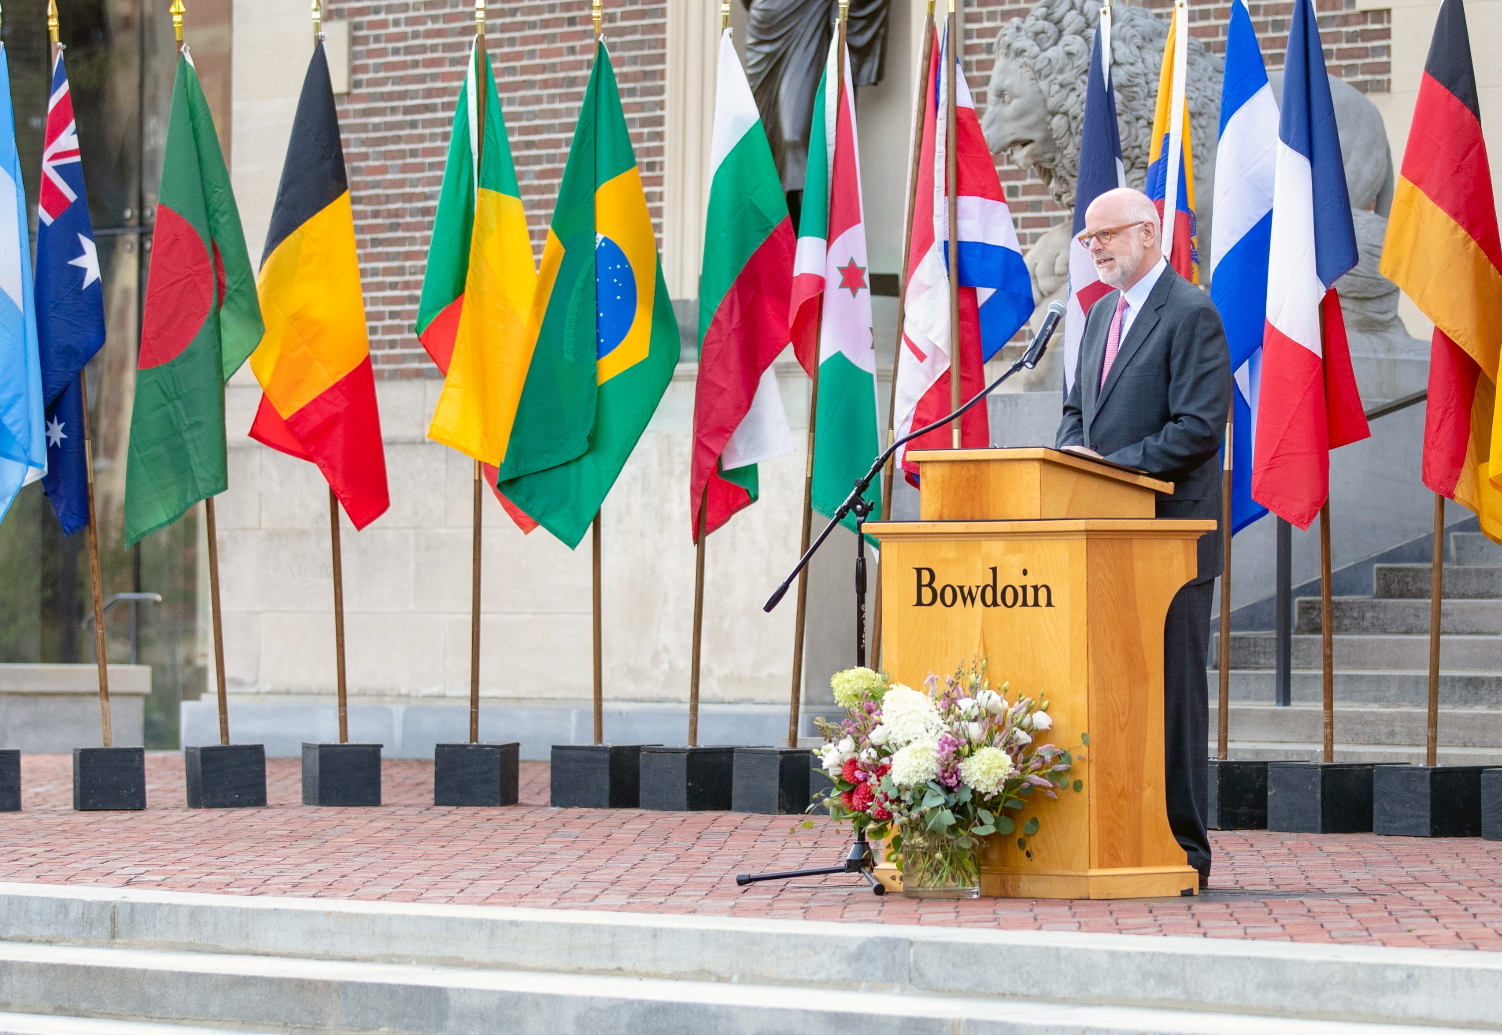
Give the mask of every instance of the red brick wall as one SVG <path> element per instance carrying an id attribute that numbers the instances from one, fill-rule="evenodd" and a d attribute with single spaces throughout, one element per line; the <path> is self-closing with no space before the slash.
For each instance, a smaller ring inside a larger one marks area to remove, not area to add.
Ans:
<path id="1" fill-rule="evenodd" d="M 351 93 L 339 99 L 339 113 L 350 182 L 373 359 L 380 377 L 438 376 L 412 331 L 458 92 L 473 37 L 473 5 L 449 0 L 326 0 L 327 18 L 351 23 Z M 592 62 L 593 44 L 589 0 L 529 0 L 502 4 L 490 0 L 487 41 L 535 244 L 540 253 Z M 665 71 L 665 6 L 663 0 L 611 0 L 606 6 L 605 32 L 654 222 L 661 232 Z"/>

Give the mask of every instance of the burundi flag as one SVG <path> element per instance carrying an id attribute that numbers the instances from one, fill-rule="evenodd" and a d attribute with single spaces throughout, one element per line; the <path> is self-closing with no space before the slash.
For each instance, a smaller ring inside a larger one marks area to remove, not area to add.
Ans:
<path id="1" fill-rule="evenodd" d="M 26 203 L 16 144 L 6 49 L 0 43 L 0 521 L 4 517 L 22 486 L 43 476 L 47 461 L 44 439 L 44 401 L 34 304 Z"/>
<path id="2" fill-rule="evenodd" d="M 256 284 L 267 329 L 249 364 L 265 391 L 249 435 L 266 445 L 317 465 L 357 530 L 365 528 L 390 506 L 384 455 L 357 258 L 352 211 L 333 92 L 324 46 L 317 42 L 302 88 Z"/>
<path id="3" fill-rule="evenodd" d="M 584 98 L 544 252 L 534 306 L 538 334 L 504 460 L 499 469 L 499 488 L 531 517 L 572 548 L 582 539 L 665 392 L 679 355 L 678 329 L 661 270 L 653 229 L 608 52 L 601 41 Z"/>
<path id="4" fill-rule="evenodd" d="M 1422 476 L 1429 489 L 1477 512 L 1483 532 L 1502 543 L 1502 442 L 1494 421 L 1502 321 L 1502 250 L 1467 24 L 1461 0 L 1443 0 L 1422 79 L 1382 253 L 1381 271 L 1409 295 L 1434 323 Z"/>
<path id="5" fill-rule="evenodd" d="M 535 334 L 530 308 L 537 277 L 500 103 L 490 65 L 477 36 L 459 95 L 417 314 L 416 331 L 423 346 L 445 377 L 445 388 L 429 435 L 484 462 L 486 480 L 513 521 L 527 534 L 538 525 L 493 486 L 497 478 L 495 440 L 508 439 Z M 467 294 L 472 288 L 481 292 L 476 301 L 482 316 L 465 319 Z M 509 362 L 514 384 L 499 377 L 496 363 Z M 485 67 L 485 88 L 480 90 L 477 69 Z M 485 139 L 482 149 L 479 128 L 483 106 Z M 460 369 L 449 376 L 457 350 Z M 483 153 L 486 168 L 480 169 L 476 160 Z"/>
<path id="6" fill-rule="evenodd" d="M 125 547 L 176 520 L 195 503 L 228 488 L 223 386 L 259 343 L 264 329 L 239 214 L 211 115 L 196 72 L 184 49 L 180 54 L 174 82 L 143 317 L 128 456 L 124 514 Z"/>
<path id="7" fill-rule="evenodd" d="M 48 472 L 42 483 L 65 535 L 70 535 L 88 525 L 89 510 L 82 386 L 78 383 L 85 366 L 106 340 L 103 289 L 82 172 L 80 147 L 61 47 L 55 56 L 44 141 L 39 197 L 35 289 L 37 329 L 46 417 Z"/>
<path id="8" fill-rule="evenodd" d="M 1250 496 L 1254 445 L 1259 406 L 1279 115 L 1245 0 L 1233 0 L 1227 38 L 1213 197 L 1216 226 L 1212 247 L 1210 295 L 1221 315 L 1229 345 L 1233 375 L 1232 526 L 1236 532 L 1268 512 Z"/>
<path id="9" fill-rule="evenodd" d="M 1162 236 L 1169 265 L 1192 283 L 1198 283 L 1198 258 L 1190 123 L 1186 100 L 1187 58 L 1189 39 L 1187 4 L 1182 0 L 1175 5 L 1162 61 L 1146 179 L 1146 193 L 1154 201 L 1162 221 Z"/>
<path id="10" fill-rule="evenodd" d="M 877 410 L 875 350 L 854 111 L 854 88 L 847 74 L 842 95 L 836 98 L 838 39 L 831 46 L 815 99 L 793 292 L 793 341 L 806 368 L 811 366 L 814 342 L 818 343 L 812 504 L 818 512 L 831 517 L 880 453 L 880 425 Z M 879 482 L 874 480 L 866 495 L 879 513 Z M 844 522 L 853 529 L 856 518 L 849 514 Z"/>
<path id="11" fill-rule="evenodd" d="M 721 36 L 711 156 L 711 178 L 699 295 L 700 355 L 696 385 L 690 503 L 691 532 L 697 543 L 699 506 L 707 495 L 705 534 L 723 526 L 735 512 L 755 501 L 758 492 L 757 463 L 792 452 L 795 447 L 771 364 L 789 343 L 787 315 L 796 240 L 773 157 L 749 84 L 727 29 Z"/>

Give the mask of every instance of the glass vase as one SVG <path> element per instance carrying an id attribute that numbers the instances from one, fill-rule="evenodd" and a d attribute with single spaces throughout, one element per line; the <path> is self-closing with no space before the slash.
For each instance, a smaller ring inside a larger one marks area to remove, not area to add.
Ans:
<path id="1" fill-rule="evenodd" d="M 962 849 L 953 837 L 924 830 L 903 828 L 901 845 L 903 894 L 907 898 L 926 899 L 972 899 L 980 896 L 979 843 Z"/>

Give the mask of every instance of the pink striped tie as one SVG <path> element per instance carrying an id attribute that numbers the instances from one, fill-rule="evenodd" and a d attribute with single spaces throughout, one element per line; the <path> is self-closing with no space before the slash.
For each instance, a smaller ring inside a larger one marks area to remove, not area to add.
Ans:
<path id="1" fill-rule="evenodd" d="M 1102 373 L 1098 390 L 1103 389 L 1106 379 L 1119 351 L 1121 332 L 1124 314 L 1128 307 L 1128 302 L 1123 292 L 1120 297 L 1111 323 L 1109 327 Z"/>

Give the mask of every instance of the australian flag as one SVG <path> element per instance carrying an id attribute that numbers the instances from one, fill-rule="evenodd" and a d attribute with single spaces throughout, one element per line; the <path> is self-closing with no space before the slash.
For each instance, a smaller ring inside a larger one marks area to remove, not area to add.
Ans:
<path id="1" fill-rule="evenodd" d="M 43 484 L 66 536 L 86 526 L 89 516 L 83 401 L 80 377 L 85 365 L 106 341 L 103 288 L 84 184 L 75 119 L 61 47 L 54 62 L 41 173 L 35 275 L 35 303 L 44 400 L 48 468 Z"/>

